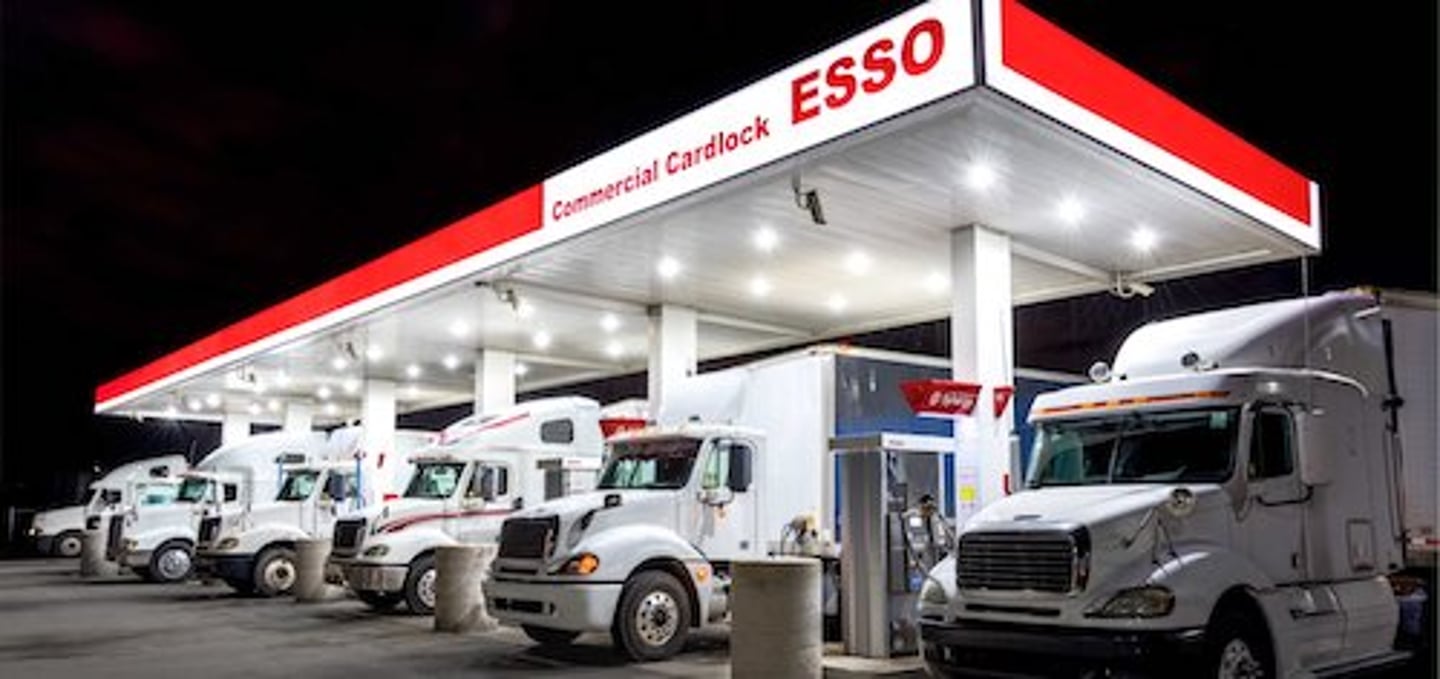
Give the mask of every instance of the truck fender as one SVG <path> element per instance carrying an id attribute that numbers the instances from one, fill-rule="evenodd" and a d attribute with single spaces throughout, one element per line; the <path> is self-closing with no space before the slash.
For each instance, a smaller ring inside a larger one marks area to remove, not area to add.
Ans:
<path id="1" fill-rule="evenodd" d="M 282 543 L 293 548 L 294 543 L 299 540 L 308 539 L 308 534 L 293 526 L 282 524 L 263 524 L 231 536 L 237 538 L 239 543 L 235 549 L 226 551 L 231 553 L 248 554 L 259 554 L 264 548 Z"/>
<path id="2" fill-rule="evenodd" d="M 588 552 L 599 557 L 600 567 L 592 576 L 597 581 L 624 583 L 635 573 L 650 568 L 665 570 L 675 575 L 687 589 L 692 599 L 691 605 L 692 621 L 699 625 L 708 615 L 711 586 L 714 580 L 713 571 L 704 555 L 672 531 L 660 526 L 646 524 L 640 525 L 629 524 L 615 527 L 584 538 L 569 554 Z M 704 572 L 703 582 L 697 576 L 697 569 Z"/>
<path id="3" fill-rule="evenodd" d="M 1233 551 L 1211 544 L 1183 546 L 1177 553 L 1158 567 L 1148 563 L 1143 566 L 1149 570 L 1145 581 L 1169 587 L 1175 596 L 1174 621 L 1178 626 L 1201 627 L 1207 624 L 1223 596 L 1238 589 L 1251 593 L 1258 607 L 1259 602 L 1252 593 L 1273 589 L 1273 583 L 1247 559 Z"/>

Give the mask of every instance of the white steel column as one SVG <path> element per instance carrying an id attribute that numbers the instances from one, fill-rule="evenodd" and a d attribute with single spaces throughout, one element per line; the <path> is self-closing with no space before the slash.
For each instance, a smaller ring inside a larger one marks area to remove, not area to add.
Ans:
<path id="1" fill-rule="evenodd" d="M 485 349 L 478 352 L 475 360 L 474 405 L 475 413 L 486 413 L 514 406 L 516 399 L 515 356 L 513 352 L 490 349 Z"/>
<path id="2" fill-rule="evenodd" d="M 228 412 L 223 415 L 221 434 L 221 445 L 224 446 L 239 442 L 249 437 L 251 433 L 251 416 L 245 413 L 234 413 Z"/>
<path id="3" fill-rule="evenodd" d="M 972 225 L 953 230 L 951 251 L 952 285 L 951 339 L 952 345 L 952 374 L 957 381 L 982 384 L 983 388 L 972 415 L 957 419 L 956 434 L 960 447 L 957 484 L 959 488 L 961 513 L 965 515 L 1003 496 L 1004 475 L 1009 469 L 1009 438 L 1013 430 L 1013 407 L 1008 405 L 999 418 L 994 413 L 994 387 L 1014 384 L 1014 351 L 1010 237 L 980 225 Z"/>
<path id="4" fill-rule="evenodd" d="M 698 339 L 698 315 L 694 309 L 670 305 L 663 305 L 650 311 L 647 396 L 652 417 L 660 414 L 666 391 L 674 383 L 697 373 Z"/>
<path id="5" fill-rule="evenodd" d="M 310 432 L 313 427 L 314 405 L 309 402 L 288 402 L 285 407 L 283 431 L 290 433 Z"/>
<path id="6" fill-rule="evenodd" d="M 396 384 L 391 380 L 366 379 L 364 385 L 361 419 L 363 430 L 361 450 L 369 456 L 394 452 L 394 445 L 396 417 Z"/>

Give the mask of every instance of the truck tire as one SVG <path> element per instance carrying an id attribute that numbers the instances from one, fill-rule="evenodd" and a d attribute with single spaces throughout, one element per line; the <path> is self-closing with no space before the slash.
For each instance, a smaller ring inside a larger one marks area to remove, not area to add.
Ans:
<path id="1" fill-rule="evenodd" d="M 414 559 L 411 563 L 404 582 L 403 597 L 410 612 L 416 615 L 432 615 L 434 611 L 436 593 L 435 592 L 436 571 L 433 554 L 424 554 Z"/>
<path id="2" fill-rule="evenodd" d="M 152 552 L 148 565 L 144 570 L 144 576 L 148 581 L 156 583 L 171 583 L 182 582 L 189 578 L 194 568 L 193 547 L 184 541 L 172 540 L 161 545 Z"/>
<path id="3" fill-rule="evenodd" d="M 356 596 L 369 607 L 377 611 L 388 611 L 394 608 L 401 600 L 403 597 L 400 593 L 363 590 L 356 590 Z"/>
<path id="4" fill-rule="evenodd" d="M 273 597 L 289 593 L 294 586 L 297 574 L 295 562 L 296 557 L 293 549 L 281 545 L 262 550 L 256 559 L 253 572 L 254 591 L 258 596 Z"/>
<path id="5" fill-rule="evenodd" d="M 638 661 L 662 660 L 674 656 L 682 649 L 687 638 L 691 621 L 690 603 L 686 589 L 673 575 L 663 571 L 648 570 L 635 574 L 625 584 L 611 629 L 614 645 L 632 659 Z"/>
<path id="6" fill-rule="evenodd" d="M 522 629 L 529 638 L 543 647 L 561 647 L 570 645 L 581 633 L 577 631 L 562 630 L 532 625 L 522 625 Z"/>
<path id="7" fill-rule="evenodd" d="M 83 534 L 76 531 L 66 531 L 58 535 L 54 540 L 51 547 L 52 556 L 67 558 L 79 557 L 83 547 Z"/>
<path id="8" fill-rule="evenodd" d="M 1208 675 L 1217 679 L 1267 679 L 1275 676 L 1275 664 L 1272 646 L 1264 626 L 1249 612 L 1232 608 L 1218 612 L 1207 628 L 1206 634 L 1208 647 L 1205 667 Z"/>

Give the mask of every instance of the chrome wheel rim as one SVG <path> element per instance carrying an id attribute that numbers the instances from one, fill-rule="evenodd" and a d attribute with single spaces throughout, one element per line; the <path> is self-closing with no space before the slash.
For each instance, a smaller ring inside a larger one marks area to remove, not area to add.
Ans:
<path id="1" fill-rule="evenodd" d="M 80 538 L 73 536 L 66 536 L 60 540 L 58 548 L 59 554 L 65 557 L 71 557 L 80 555 L 82 548 L 82 542 Z"/>
<path id="2" fill-rule="evenodd" d="M 1230 640 L 1222 650 L 1217 675 L 1218 679 L 1258 679 L 1264 676 L 1260 663 L 1245 639 L 1236 638 Z"/>
<path id="3" fill-rule="evenodd" d="M 266 565 L 262 575 L 269 590 L 279 593 L 286 592 L 293 586 L 296 576 L 294 565 L 289 559 L 282 557 L 270 560 Z"/>
<path id="4" fill-rule="evenodd" d="M 652 591 L 642 599 L 635 612 L 635 628 L 641 640 L 649 646 L 662 646 L 670 641 L 676 633 L 680 616 L 677 601 L 665 591 Z"/>
<path id="5" fill-rule="evenodd" d="M 436 600 L 435 585 L 436 581 L 436 569 L 430 568 L 420 575 L 416 584 L 417 596 L 422 603 L 428 608 L 433 610 L 435 606 Z"/>
<path id="6" fill-rule="evenodd" d="M 162 553 L 157 561 L 157 565 L 161 576 L 167 580 L 178 580 L 182 578 L 189 572 L 191 565 L 191 558 L 189 552 L 180 548 L 171 548 Z"/>

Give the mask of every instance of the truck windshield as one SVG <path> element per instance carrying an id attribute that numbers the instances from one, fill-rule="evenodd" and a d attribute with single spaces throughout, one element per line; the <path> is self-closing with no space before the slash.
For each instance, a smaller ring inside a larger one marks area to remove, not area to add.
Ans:
<path id="1" fill-rule="evenodd" d="M 688 480 L 702 440 L 693 438 L 672 438 L 668 439 L 617 442 L 611 445 L 610 457 L 597 488 L 602 489 L 677 489 L 683 487 Z"/>
<path id="2" fill-rule="evenodd" d="M 453 495 L 466 465 L 462 462 L 422 462 L 417 465 L 404 495 L 409 498 L 446 499 Z"/>
<path id="3" fill-rule="evenodd" d="M 315 489 L 320 472 L 316 470 L 296 470 L 288 472 L 277 498 L 280 501 L 302 501 L 309 498 Z"/>
<path id="4" fill-rule="evenodd" d="M 213 486 L 210 479 L 192 477 L 183 479 L 176 497 L 177 502 L 195 503 L 208 501 L 213 499 Z"/>
<path id="5" fill-rule="evenodd" d="M 1239 408 L 1210 409 L 1158 412 L 1132 412 L 1109 417 L 1039 423 L 1032 458 L 1038 462 L 1033 465 L 1028 487 L 1133 483 L 1221 482 L 1228 478 L 1232 470 L 1239 416 Z"/>
<path id="6" fill-rule="evenodd" d="M 169 504 L 175 500 L 179 487 L 171 482 L 163 484 L 141 484 L 137 489 L 140 505 L 160 505 Z"/>

